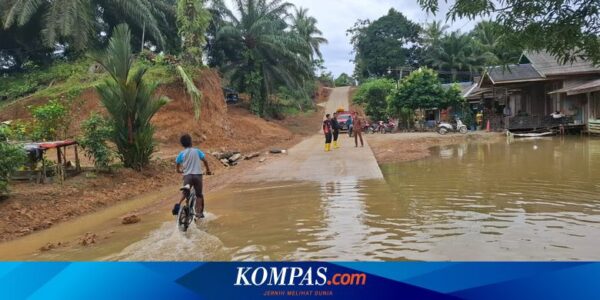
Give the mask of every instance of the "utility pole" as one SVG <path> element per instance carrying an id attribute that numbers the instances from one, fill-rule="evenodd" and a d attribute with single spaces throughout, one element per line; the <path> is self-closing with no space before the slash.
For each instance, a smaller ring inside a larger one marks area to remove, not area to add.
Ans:
<path id="1" fill-rule="evenodd" d="M 141 48 L 140 53 L 143 52 L 144 48 L 145 38 L 145 20 L 143 24 L 143 29 L 141 41 Z"/>
<path id="2" fill-rule="evenodd" d="M 410 71 L 411 68 L 402 66 L 403 67 L 397 67 L 394 69 L 393 69 L 390 67 L 389 66 L 387 71 L 389 76 L 390 75 L 392 74 L 392 71 L 396 71 L 398 76 L 397 76 L 398 78 L 396 82 L 397 86 L 398 89 L 400 84 L 400 83 L 403 77 L 403 73 L 405 68 L 407 68 L 407 71 Z"/>

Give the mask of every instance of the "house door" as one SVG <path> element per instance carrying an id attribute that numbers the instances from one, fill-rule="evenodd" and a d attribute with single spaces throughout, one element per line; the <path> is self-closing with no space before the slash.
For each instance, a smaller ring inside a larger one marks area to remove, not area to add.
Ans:
<path id="1" fill-rule="evenodd" d="M 510 100 L 509 101 L 513 116 L 518 114 L 521 111 L 523 111 L 523 109 L 521 101 L 521 95 L 519 94 L 515 94 L 510 96 Z"/>

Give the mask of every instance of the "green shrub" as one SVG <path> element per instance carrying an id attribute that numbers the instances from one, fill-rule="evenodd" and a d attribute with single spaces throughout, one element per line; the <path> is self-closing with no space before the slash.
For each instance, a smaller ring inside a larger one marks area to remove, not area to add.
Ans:
<path id="1" fill-rule="evenodd" d="M 284 118 L 285 115 L 294 115 L 314 108 L 314 104 L 310 96 L 314 94 L 316 89 L 316 82 L 308 81 L 300 88 L 292 89 L 285 86 L 280 86 L 277 90 L 277 94 L 273 97 L 270 100 L 267 107 L 267 115 L 277 118 Z"/>
<path id="2" fill-rule="evenodd" d="M 111 148 L 107 144 L 113 134 L 113 130 L 108 120 L 107 120 L 97 113 L 93 113 L 90 117 L 81 124 L 83 134 L 78 143 L 83 147 L 86 156 L 94 161 L 95 168 L 102 171 L 110 171 L 110 164 L 114 158 L 114 154 Z"/>
<path id="3" fill-rule="evenodd" d="M 413 110 L 420 109 L 444 109 L 451 106 L 456 107 L 461 107 L 465 101 L 461 94 L 460 88 L 455 84 L 449 89 L 445 91 L 442 86 L 437 73 L 433 70 L 426 68 L 422 68 L 413 72 L 402 80 L 398 88 L 394 90 L 388 98 L 389 106 L 389 111 L 392 115 L 396 115 L 400 114 L 401 110 L 405 108 Z"/>
<path id="4" fill-rule="evenodd" d="M 11 133 L 11 130 L 9 126 L 8 125 L 0 124 L 0 142 L 5 142 L 8 140 Z"/>
<path id="5" fill-rule="evenodd" d="M 114 132 L 111 139 L 117 147 L 119 156 L 125 167 L 140 170 L 149 164 L 152 155 L 154 151 L 154 127 L 151 123 L 151 120 L 158 110 L 168 102 L 167 98 L 156 95 L 157 84 L 148 82 L 145 78 L 148 68 L 142 67 L 132 70 L 134 59 L 131 47 L 131 32 L 126 24 L 121 24 L 116 27 L 110 40 L 105 54 L 98 58 L 98 62 L 106 69 L 110 76 L 105 79 L 97 88 L 103 106 L 107 109 Z"/>
<path id="6" fill-rule="evenodd" d="M 34 120 L 33 123 L 32 138 L 35 140 L 54 140 L 60 137 L 64 138 L 68 129 L 69 122 L 68 108 L 58 100 L 52 100 L 45 104 L 37 107 L 31 108 L 31 113 Z"/>
<path id="7" fill-rule="evenodd" d="M 470 131 L 471 127 L 476 125 L 474 115 L 470 108 L 467 107 L 464 111 L 463 117 L 462 120 L 465 125 L 469 128 Z"/>
<path id="8" fill-rule="evenodd" d="M 384 120 L 387 115 L 387 98 L 395 86 L 395 82 L 391 79 L 376 79 L 368 81 L 360 85 L 353 97 L 353 102 L 357 104 L 361 104 L 365 106 L 365 113 L 374 120 Z"/>
<path id="9" fill-rule="evenodd" d="M 19 120 L 13 122 L 9 125 L 5 127 L 6 140 L 15 141 L 22 141 L 31 140 L 31 135 L 32 123 L 28 121 Z"/>
<path id="10" fill-rule="evenodd" d="M 23 148 L 19 145 L 13 145 L 3 141 L 0 141 L 0 194 L 8 193 L 8 181 L 12 173 L 22 166 L 26 159 L 26 154 Z"/>

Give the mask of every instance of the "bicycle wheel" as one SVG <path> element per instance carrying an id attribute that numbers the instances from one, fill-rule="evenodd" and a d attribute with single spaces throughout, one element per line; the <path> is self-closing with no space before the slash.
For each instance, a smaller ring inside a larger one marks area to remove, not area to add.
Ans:
<path id="1" fill-rule="evenodd" d="M 190 197 L 190 212 L 189 225 L 193 222 L 195 217 L 197 217 L 196 212 L 196 205 L 197 199 L 195 194 L 192 194 Z"/>
<path id="2" fill-rule="evenodd" d="M 191 217 L 189 213 L 189 209 L 187 205 L 186 205 L 182 207 L 181 206 L 178 216 L 178 226 L 180 230 L 184 232 L 188 230 L 189 224 L 189 220 Z"/>

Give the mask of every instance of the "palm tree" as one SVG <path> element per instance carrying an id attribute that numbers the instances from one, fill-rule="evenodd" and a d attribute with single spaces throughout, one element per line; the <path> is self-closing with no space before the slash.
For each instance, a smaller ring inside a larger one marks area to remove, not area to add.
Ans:
<path id="1" fill-rule="evenodd" d="M 317 27 L 318 21 L 313 17 L 308 15 L 308 9 L 300 7 L 300 8 L 295 9 L 295 13 L 292 17 L 292 28 L 311 46 L 312 50 L 310 57 L 311 61 L 314 60 L 315 56 L 320 59 L 322 59 L 322 54 L 320 50 L 320 45 L 329 43 L 326 38 L 322 37 L 322 33 Z"/>
<path id="2" fill-rule="evenodd" d="M 50 47 L 54 47 L 56 43 L 66 42 L 77 50 L 82 50 L 90 46 L 90 41 L 99 33 L 98 28 L 108 21 L 116 21 L 121 22 L 126 21 L 140 29 L 144 29 L 159 44 L 163 45 L 163 36 L 159 28 L 159 18 L 162 11 L 159 6 L 163 0 L 57 0 L 50 1 L 37 0 L 7 0 L 11 4 L 5 12 L 3 26 L 5 30 L 14 25 L 22 26 L 42 15 L 42 27 L 41 32 L 44 44 Z"/>
<path id="3" fill-rule="evenodd" d="M 518 59 L 522 51 L 515 43 L 512 43 L 506 40 L 506 36 L 503 32 L 501 25 L 498 23 L 490 21 L 482 21 L 477 24 L 471 33 L 475 43 L 486 55 L 488 58 L 487 64 L 489 65 L 506 64 L 515 63 Z"/>
<path id="4" fill-rule="evenodd" d="M 423 27 L 421 34 L 423 43 L 426 49 L 431 49 L 436 48 L 441 40 L 445 35 L 445 33 L 449 26 L 445 24 L 443 24 L 439 21 L 434 21 L 430 23 Z"/>
<path id="5" fill-rule="evenodd" d="M 480 50 L 474 42 L 471 36 L 455 31 L 440 39 L 439 46 L 430 51 L 426 60 L 431 66 L 441 71 L 450 71 L 452 77 L 452 81 L 456 81 L 459 72 L 468 72 L 472 74 L 477 71 L 482 69 L 485 65 L 489 57 L 487 53 Z"/>
<path id="6" fill-rule="evenodd" d="M 143 66 L 135 70 L 131 70 L 134 60 L 131 44 L 131 33 L 127 25 L 121 24 L 116 27 L 110 40 L 105 55 L 96 59 L 106 70 L 110 76 L 97 89 L 102 103 L 109 113 L 114 130 L 112 141 L 116 144 L 119 155 L 125 166 L 133 169 L 140 170 L 148 164 L 154 151 L 154 142 L 153 138 L 154 128 L 150 122 L 155 113 L 169 100 L 155 95 L 157 84 L 146 82 L 143 78 L 148 68 Z"/>
<path id="7" fill-rule="evenodd" d="M 288 30 L 288 25 L 284 19 L 289 16 L 288 10 L 294 6 L 281 0 L 237 0 L 235 3 L 239 18 L 230 11 L 226 11 L 227 18 L 230 22 L 219 29 L 217 36 L 217 42 L 224 44 L 234 44 L 239 46 L 238 55 L 228 58 L 223 70 L 239 88 L 252 96 L 252 110 L 260 116 L 264 116 L 270 100 L 270 96 L 279 84 L 292 88 L 301 88 L 305 79 L 312 75 L 311 63 L 309 58 L 311 50 L 310 46 L 299 34 L 292 30 Z"/>

